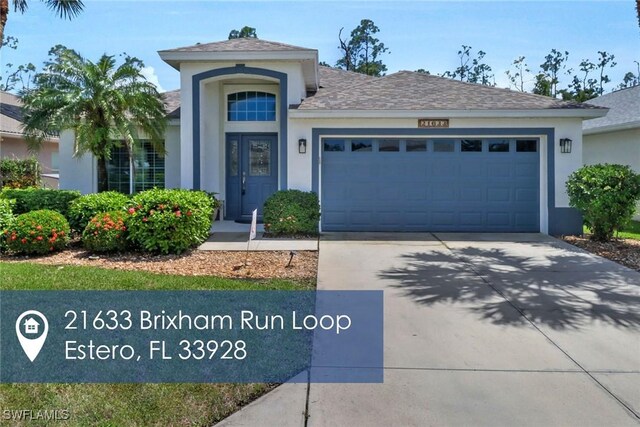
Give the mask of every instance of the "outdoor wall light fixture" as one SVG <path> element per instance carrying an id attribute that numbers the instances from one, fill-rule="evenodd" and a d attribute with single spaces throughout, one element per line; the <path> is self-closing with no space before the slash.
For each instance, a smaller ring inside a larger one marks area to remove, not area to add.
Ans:
<path id="1" fill-rule="evenodd" d="M 299 139 L 298 143 L 299 145 L 299 153 L 301 154 L 305 154 L 306 152 L 307 144 L 307 140 L 305 139 Z"/>
<path id="2" fill-rule="evenodd" d="M 571 153 L 572 147 L 572 140 L 568 138 L 563 138 L 559 140 L 561 153 Z"/>

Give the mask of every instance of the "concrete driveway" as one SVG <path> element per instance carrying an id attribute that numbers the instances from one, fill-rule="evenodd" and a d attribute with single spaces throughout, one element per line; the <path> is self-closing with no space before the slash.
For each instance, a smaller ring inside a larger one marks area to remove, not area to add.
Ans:
<path id="1" fill-rule="evenodd" d="M 306 413 L 308 426 L 472 425 L 495 426 L 528 425 L 640 425 L 640 274 L 549 237 L 537 234 L 416 234 L 356 233 L 327 235 L 320 241 L 319 290 L 368 289 L 385 290 L 385 383 L 379 384 L 286 384 L 228 420 L 228 425 L 270 424 L 268 412 L 279 414 L 278 425 L 303 425 Z"/>

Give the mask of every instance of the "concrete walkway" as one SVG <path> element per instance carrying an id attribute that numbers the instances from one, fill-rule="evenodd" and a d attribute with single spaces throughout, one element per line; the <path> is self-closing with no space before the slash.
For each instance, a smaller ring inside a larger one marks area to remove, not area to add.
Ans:
<path id="1" fill-rule="evenodd" d="M 264 425 L 297 426 L 307 426 L 470 425 L 504 426 L 575 425 L 640 425 L 640 274 L 544 235 L 534 234 L 508 235 L 486 234 L 411 234 L 362 233 L 324 235 L 320 243 L 318 289 L 382 289 L 385 293 L 385 378 L 383 384 L 286 384 L 224 421 L 221 425 Z"/>
<path id="2" fill-rule="evenodd" d="M 257 224 L 257 234 L 256 239 L 251 241 L 247 247 L 250 229 L 250 224 L 242 224 L 231 221 L 215 221 L 212 226 L 211 235 L 208 240 L 199 246 L 198 250 L 213 251 L 245 251 L 248 249 L 252 251 L 318 251 L 318 239 L 284 239 L 264 238 L 264 228 L 263 224 Z"/>

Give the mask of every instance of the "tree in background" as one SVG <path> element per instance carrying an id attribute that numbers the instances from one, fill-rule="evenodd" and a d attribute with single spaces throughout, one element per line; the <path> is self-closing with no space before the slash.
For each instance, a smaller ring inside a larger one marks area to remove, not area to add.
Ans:
<path id="1" fill-rule="evenodd" d="M 75 51 L 59 45 L 49 51 L 50 58 L 45 64 L 42 72 L 35 75 L 34 88 L 20 93 L 23 104 L 25 134 L 31 147 L 37 149 L 48 136 L 69 129 L 75 132 L 74 156 L 90 153 L 96 157 L 98 166 L 98 191 L 108 190 L 107 162 L 110 158 L 112 149 L 124 145 L 133 159 L 134 150 L 140 142 L 141 136 L 150 141 L 157 152 L 164 153 L 164 138 L 166 119 L 163 100 L 155 86 L 142 75 L 143 61 L 125 54 L 123 63 L 117 67 L 114 56 L 104 55 L 95 63 L 88 60 Z"/>
<path id="2" fill-rule="evenodd" d="M 373 76 L 381 76 L 387 71 L 387 67 L 379 58 L 381 54 L 388 53 L 388 48 L 374 35 L 379 32 L 379 28 L 371 20 L 363 19 L 357 27 L 350 33 L 350 39 L 342 39 L 342 32 L 345 28 L 341 28 L 339 35 L 341 57 L 336 63 L 336 67 L 343 69 Z"/>
<path id="3" fill-rule="evenodd" d="M 494 77 L 491 67 L 483 62 L 486 52 L 479 50 L 476 57 L 472 59 L 472 46 L 462 45 L 461 50 L 458 51 L 458 55 L 460 64 L 454 71 L 447 71 L 441 76 L 467 82 L 483 84 L 484 85 L 495 86 Z"/>
<path id="4" fill-rule="evenodd" d="M 17 91 L 24 89 L 28 89 L 35 73 L 36 69 L 35 65 L 31 63 L 20 65 L 15 69 L 13 63 L 6 63 L 0 77 L 0 90 L 8 92 Z M 12 36 L 8 36 L 1 42 L 1 47 L 7 46 L 10 49 L 16 50 L 18 46 L 18 39 Z"/>
<path id="5" fill-rule="evenodd" d="M 635 75 L 633 72 L 627 72 L 623 78 L 622 83 L 616 89 L 623 89 L 632 87 L 640 85 L 640 62 L 634 61 L 635 65 L 636 63 L 637 71 Z"/>
<path id="6" fill-rule="evenodd" d="M 252 27 L 247 26 L 243 26 L 239 31 L 234 29 L 229 34 L 228 38 L 229 40 L 233 39 L 244 38 L 258 38 L 257 35 L 256 29 Z"/>
<path id="7" fill-rule="evenodd" d="M 504 71 L 510 82 L 510 86 L 521 92 L 525 92 L 524 83 L 525 85 L 525 77 L 530 71 L 528 64 L 524 61 L 526 60 L 525 56 L 520 56 L 512 62 L 513 70 Z"/>
<path id="8" fill-rule="evenodd" d="M 78 15 L 83 10 L 84 6 L 83 2 L 80 0 L 40 0 L 60 18 L 70 19 Z M 9 10 L 9 0 L 0 0 L 0 41 L 4 41 L 4 29 L 8 18 Z M 23 14 L 28 8 L 28 0 L 12 0 L 14 11 Z"/>
<path id="9" fill-rule="evenodd" d="M 566 50 L 564 53 L 553 48 L 550 53 L 545 56 L 545 61 L 540 65 L 541 71 L 536 80 L 536 84 L 542 81 L 541 73 L 544 77 L 544 79 L 550 86 L 550 96 L 557 97 L 558 92 L 559 77 L 566 69 L 566 64 L 568 60 L 569 53 Z"/>
<path id="10" fill-rule="evenodd" d="M 599 56 L 598 60 L 596 64 L 596 69 L 599 70 L 599 86 L 597 90 L 597 95 L 603 95 L 604 91 L 603 85 L 611 81 L 608 75 L 604 74 L 606 69 L 615 67 L 618 63 L 614 62 L 615 56 L 604 51 L 598 51 Z"/>

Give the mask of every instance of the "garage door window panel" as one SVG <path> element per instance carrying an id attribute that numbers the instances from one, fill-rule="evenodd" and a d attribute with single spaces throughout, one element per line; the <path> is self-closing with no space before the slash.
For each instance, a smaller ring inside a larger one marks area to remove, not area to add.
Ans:
<path id="1" fill-rule="evenodd" d="M 323 150 L 326 152 L 344 152 L 345 150 L 345 140 L 343 139 L 324 139 L 323 142 Z"/>
<path id="2" fill-rule="evenodd" d="M 488 151 L 492 153 L 503 153 L 507 152 L 507 154 L 510 150 L 510 141 L 508 140 L 499 140 L 491 139 L 489 140 L 488 141 Z"/>
<path id="3" fill-rule="evenodd" d="M 434 152 L 454 152 L 455 150 L 455 141 L 453 140 L 441 139 L 436 139 L 438 140 L 433 140 L 433 148 Z"/>
<path id="4" fill-rule="evenodd" d="M 462 140 L 461 141 L 461 151 L 464 152 L 482 152 L 483 141 L 479 139 L 464 139 Z"/>
<path id="5" fill-rule="evenodd" d="M 523 140 L 520 139 L 516 140 L 516 151 L 519 152 L 536 152 L 538 151 L 537 144 L 538 146 L 538 141 L 534 139 L 525 139 L 527 140 L 521 139 Z"/>
<path id="6" fill-rule="evenodd" d="M 355 140 L 351 140 L 351 151 L 354 152 L 372 152 L 373 150 L 373 140 L 369 139 L 353 139 Z"/>
<path id="7" fill-rule="evenodd" d="M 421 139 L 410 139 L 406 140 L 406 151 L 409 152 L 426 152 L 427 150 L 427 140 Z"/>
<path id="8" fill-rule="evenodd" d="M 378 151 L 381 152 L 399 152 L 400 150 L 400 140 L 396 139 L 384 139 L 378 141 Z"/>

